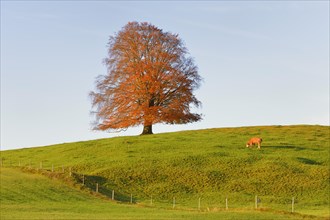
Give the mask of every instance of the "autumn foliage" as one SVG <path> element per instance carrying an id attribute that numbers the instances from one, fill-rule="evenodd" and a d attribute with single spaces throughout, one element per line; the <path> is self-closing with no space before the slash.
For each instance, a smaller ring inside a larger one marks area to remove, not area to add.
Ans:
<path id="1" fill-rule="evenodd" d="M 201 79 L 198 73 L 197 67 L 194 63 L 192 58 L 188 56 L 188 52 L 178 35 L 166 32 L 148 23 L 130 22 L 122 28 L 123 29 L 110 38 L 109 43 L 108 56 L 104 61 L 108 70 L 106 75 L 99 76 L 96 82 L 96 91 L 90 93 L 96 118 L 94 129 L 99 130 L 120 130 L 132 126 L 143 125 L 144 127 L 142 134 L 152 134 L 152 125 L 157 123 L 178 124 L 194 122 L 201 120 L 201 115 L 189 112 L 192 104 L 197 107 L 201 105 L 192 92 L 199 87 Z"/>

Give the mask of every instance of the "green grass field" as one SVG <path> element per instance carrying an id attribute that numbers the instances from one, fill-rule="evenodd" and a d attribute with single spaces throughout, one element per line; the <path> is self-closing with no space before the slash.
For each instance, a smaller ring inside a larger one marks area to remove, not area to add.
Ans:
<path id="1" fill-rule="evenodd" d="M 295 219 L 312 218 L 329 219 L 329 164 L 329 126 L 264 126 L 258 127 L 224 128 L 159 134 L 147 136 L 121 137 L 82 142 L 62 144 L 52 146 L 6 151 L 1 151 L 2 166 L 1 175 L 1 216 L 5 219 L 14 219 L 23 216 L 32 219 L 182 219 Z M 261 150 L 245 147 L 246 141 L 253 136 L 262 136 L 263 142 Z M 294 197 L 294 214 L 290 214 L 292 197 Z M 255 195 L 260 199 L 257 210 L 255 210 Z M 116 202 L 110 201 L 113 189 Z M 97 182 L 99 186 L 99 194 L 94 193 Z M 229 210 L 225 210 L 225 201 L 227 197 Z M 133 204 L 130 204 L 131 193 L 133 197 Z M 176 203 L 173 210 L 173 201 L 174 196 Z M 69 168 L 73 173 L 69 177 Z M 83 175 L 85 183 L 82 187 Z"/>
<path id="2" fill-rule="evenodd" d="M 194 219 L 198 220 L 207 219 L 258 219 L 262 220 L 267 219 L 300 219 L 304 216 L 299 215 L 261 211 L 246 210 L 212 211 L 173 210 L 156 207 L 146 207 L 139 205 L 131 205 L 114 202 L 88 194 L 68 185 L 56 180 L 52 180 L 39 174 L 24 173 L 17 169 L 9 168 L 1 168 L 1 188 L 0 219 L 91 219 L 185 219 Z"/>

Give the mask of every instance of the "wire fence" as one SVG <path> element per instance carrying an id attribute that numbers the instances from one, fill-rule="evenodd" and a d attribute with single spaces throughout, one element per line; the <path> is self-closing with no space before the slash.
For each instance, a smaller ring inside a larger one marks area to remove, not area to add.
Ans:
<path id="1" fill-rule="evenodd" d="M 39 173 L 52 178 L 65 180 L 69 181 L 75 185 L 80 185 L 81 188 L 95 194 L 113 201 L 130 204 L 142 204 L 142 205 L 155 207 L 157 206 L 174 209 L 196 210 L 203 211 L 213 211 L 237 209 L 274 210 L 278 210 L 290 213 L 296 213 L 297 198 L 293 196 L 284 198 L 282 202 L 277 204 L 273 197 L 261 196 L 256 195 L 253 197 L 245 204 L 244 201 L 238 202 L 239 198 L 231 198 L 228 196 L 221 194 L 216 202 L 210 203 L 209 199 L 199 196 L 195 197 L 187 202 L 187 199 L 179 200 L 181 199 L 175 196 L 166 200 L 160 199 L 158 200 L 150 194 L 149 199 L 134 197 L 134 193 L 124 193 L 119 190 L 116 191 L 115 187 L 109 187 L 106 183 L 107 180 L 103 177 L 95 176 L 77 172 L 74 167 L 62 165 L 55 165 L 45 161 L 38 162 L 38 163 L 30 161 L 24 163 L 20 161 L 13 162 L 2 159 L 0 161 L 0 167 L 16 168 L 20 168 L 27 172 Z"/>

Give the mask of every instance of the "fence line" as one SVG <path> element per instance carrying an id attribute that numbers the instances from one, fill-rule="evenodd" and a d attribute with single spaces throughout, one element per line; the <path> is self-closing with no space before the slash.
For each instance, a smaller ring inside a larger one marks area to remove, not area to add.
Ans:
<path id="1" fill-rule="evenodd" d="M 56 167 L 52 163 L 50 169 L 46 169 L 43 162 L 40 162 L 39 167 L 34 164 L 37 167 L 35 168 L 32 167 L 31 160 L 24 166 L 20 160 L 18 163 L 18 167 L 22 168 L 26 168 L 30 170 L 41 171 L 46 171 L 52 173 L 65 174 L 69 175 L 67 177 L 73 178 L 76 183 L 80 184 L 91 191 L 97 193 L 99 193 L 105 196 L 114 201 L 127 202 L 133 205 L 134 199 L 133 195 L 131 192 L 127 198 L 128 199 L 124 199 L 119 196 L 115 197 L 115 191 L 113 188 L 110 192 L 107 187 L 100 185 L 100 183 L 95 180 L 90 180 L 87 175 L 75 172 L 72 167 L 66 167 L 63 165 Z M 260 198 L 255 194 L 254 203 L 255 209 L 258 209 L 261 202 Z M 197 204 L 197 210 L 202 211 L 202 198 L 198 196 Z M 177 198 L 173 196 L 172 204 L 172 209 L 177 209 Z M 226 196 L 224 200 L 225 207 L 222 209 L 229 210 L 228 196 Z M 292 197 L 291 202 L 291 213 L 294 213 L 295 197 Z M 155 198 L 150 194 L 150 206 L 154 206 L 155 202 Z M 4 160 L 0 158 L 0 167 L 8 167 L 4 162 Z M 101 192 L 102 191 L 109 191 L 108 195 Z M 13 163 L 9 163 L 11 167 L 17 167 L 11 164 Z M 208 206 L 205 210 L 209 210 Z M 109 196 L 111 191 L 111 197 Z M 60 172 L 55 172 L 58 171 Z"/>

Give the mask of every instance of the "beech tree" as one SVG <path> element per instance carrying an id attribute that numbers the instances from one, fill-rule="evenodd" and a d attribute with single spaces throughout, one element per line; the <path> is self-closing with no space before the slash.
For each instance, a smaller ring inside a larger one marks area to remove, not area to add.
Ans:
<path id="1" fill-rule="evenodd" d="M 92 111 L 96 116 L 96 120 L 94 125 L 94 129 L 116 131 L 134 126 L 143 125 L 143 130 L 142 134 L 152 134 L 152 125 L 157 123 L 176 124 L 184 124 L 201 120 L 201 115 L 196 113 L 192 113 L 190 109 L 193 106 L 199 107 L 201 104 L 192 92 L 200 86 L 201 78 L 198 73 L 198 69 L 193 60 L 189 55 L 187 49 L 177 34 L 166 32 L 149 23 L 130 22 L 117 33 L 110 37 L 108 45 L 108 57 L 103 61 L 107 67 L 107 74 L 99 76 L 96 81 L 96 89 L 90 93 L 92 100 Z"/>

